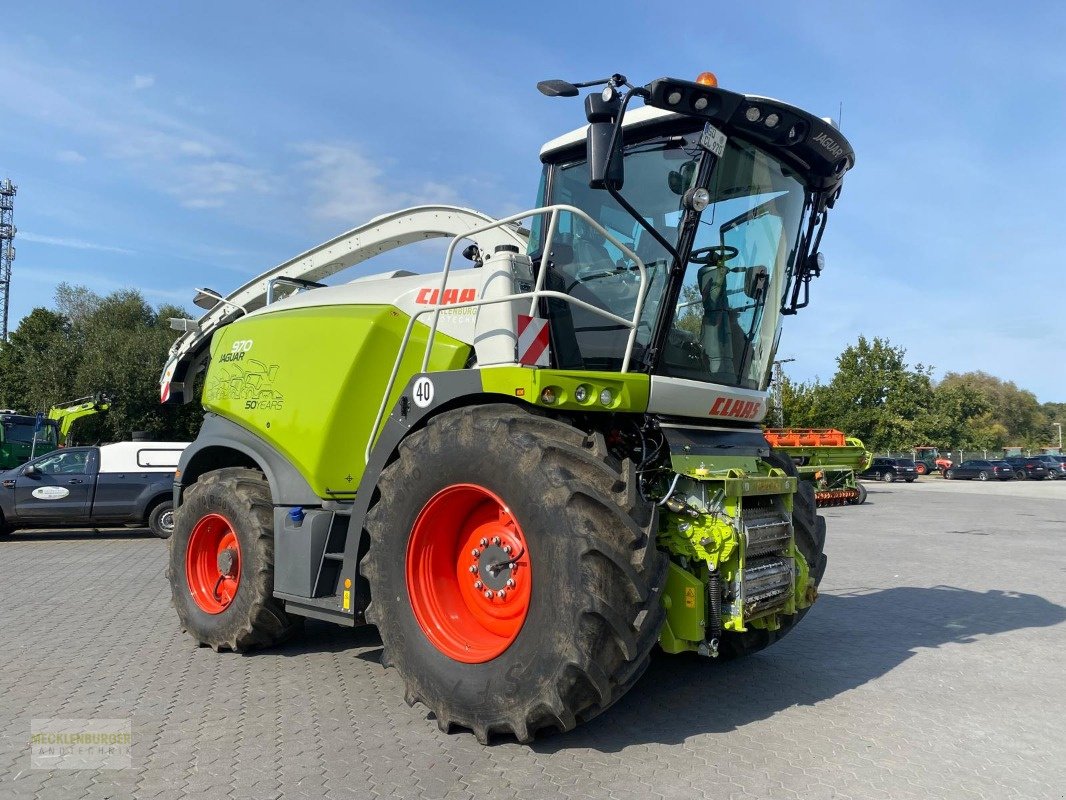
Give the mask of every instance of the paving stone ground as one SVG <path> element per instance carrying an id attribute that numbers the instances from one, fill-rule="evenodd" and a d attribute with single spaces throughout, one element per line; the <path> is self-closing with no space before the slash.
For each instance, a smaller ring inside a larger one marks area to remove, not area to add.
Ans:
<path id="1" fill-rule="evenodd" d="M 142 532 L 36 532 L 0 541 L 0 798 L 484 798 L 892 798 L 1065 798 L 1066 779 L 1066 481 L 1010 490 L 928 480 L 912 485 L 872 485 L 866 506 L 828 509 L 830 563 L 818 604 L 794 633 L 767 652 L 726 666 L 658 655 L 640 684 L 615 707 L 582 729 L 525 746 L 510 742 L 482 748 L 470 734 L 443 735 L 422 709 L 404 705 L 399 678 L 378 664 L 380 645 L 372 629 L 352 631 L 310 621 L 300 639 L 281 649 L 244 656 L 199 649 L 178 632 L 165 577 L 165 544 Z M 54 718 L 129 718 L 133 730 L 132 768 L 112 771 L 32 769 L 29 753 L 31 719 Z"/>

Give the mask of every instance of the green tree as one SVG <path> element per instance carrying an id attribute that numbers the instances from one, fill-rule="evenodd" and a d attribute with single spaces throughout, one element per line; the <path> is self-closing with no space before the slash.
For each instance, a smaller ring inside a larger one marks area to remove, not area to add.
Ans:
<path id="1" fill-rule="evenodd" d="M 194 437 L 202 415 L 196 403 L 181 407 L 161 406 L 158 400 L 158 379 L 175 335 L 168 325 L 168 318 L 188 316 L 184 310 L 168 304 L 154 310 L 137 290 L 123 290 L 101 297 L 85 287 L 62 284 L 56 291 L 55 311 L 39 308 L 23 319 L 7 344 L 0 344 L 0 406 L 31 412 L 45 410 L 56 404 L 100 391 L 110 392 L 114 398 L 109 412 L 79 420 L 72 432 L 72 439 L 81 442 L 128 440 L 134 431 L 146 431 L 152 438 L 186 440 Z"/>

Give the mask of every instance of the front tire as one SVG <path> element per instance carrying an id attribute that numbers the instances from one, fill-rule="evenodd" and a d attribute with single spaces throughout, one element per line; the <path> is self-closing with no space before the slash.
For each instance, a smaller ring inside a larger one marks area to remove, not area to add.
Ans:
<path id="1" fill-rule="evenodd" d="M 174 530 L 174 515 L 173 504 L 171 500 L 166 500 L 156 505 L 149 514 L 148 521 L 148 526 L 157 537 L 165 540 L 170 538 Z"/>
<path id="2" fill-rule="evenodd" d="M 634 463 L 609 455 L 602 437 L 508 404 L 461 408 L 440 414 L 401 443 L 398 458 L 382 473 L 378 500 L 366 519 L 371 544 L 363 566 L 372 594 L 366 617 L 378 627 L 384 647 L 382 664 L 396 668 L 404 680 L 407 703 L 421 702 L 434 712 L 440 729 L 469 728 L 483 744 L 494 734 L 510 734 L 527 743 L 542 729 L 568 730 L 595 716 L 618 700 L 644 671 L 666 614 L 660 602 L 667 566 L 666 555 L 656 549 L 657 508 L 639 497 Z M 489 564 L 502 546 L 523 547 Z"/>
<path id="3" fill-rule="evenodd" d="M 175 514 L 175 527 L 170 540 L 168 576 L 171 584 L 173 601 L 183 629 L 202 645 L 241 652 L 278 643 L 290 636 L 303 620 L 288 615 L 273 595 L 273 509 L 269 487 L 261 471 L 243 468 L 227 468 L 207 473 L 186 490 L 185 499 Z"/>
<path id="4" fill-rule="evenodd" d="M 949 468 L 944 471 L 943 475 L 945 480 L 951 480 L 955 478 L 955 474 L 954 470 Z"/>

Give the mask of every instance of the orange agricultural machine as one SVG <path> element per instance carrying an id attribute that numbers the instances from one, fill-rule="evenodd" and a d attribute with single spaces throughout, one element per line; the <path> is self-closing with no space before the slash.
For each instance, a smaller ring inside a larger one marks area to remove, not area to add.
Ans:
<path id="1" fill-rule="evenodd" d="M 789 456 L 797 466 L 801 478 L 813 484 L 818 506 L 829 506 L 864 503 L 867 491 L 856 479 L 856 475 L 869 467 L 873 455 L 858 438 L 846 436 L 844 432 L 834 429 L 812 429 L 790 428 L 786 429 L 768 429 L 763 432 L 771 446 Z"/>

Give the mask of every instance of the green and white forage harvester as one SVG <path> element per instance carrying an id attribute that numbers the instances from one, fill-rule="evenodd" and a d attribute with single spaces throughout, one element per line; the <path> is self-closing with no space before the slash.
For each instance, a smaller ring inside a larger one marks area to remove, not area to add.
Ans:
<path id="1" fill-rule="evenodd" d="M 500 733 L 526 742 L 543 729 L 571 730 L 616 702 L 644 672 L 652 648 L 722 659 L 754 653 L 789 632 L 814 602 L 825 567 L 823 521 L 790 459 L 772 451 L 758 426 L 766 413 L 769 377 L 784 318 L 808 304 L 810 280 L 823 268 L 818 244 L 855 153 L 832 123 L 780 101 L 723 90 L 707 72 L 694 81 L 665 78 L 634 86 L 622 75 L 580 83 L 545 81 L 538 86 L 546 96 L 576 96 L 583 87 L 588 125 L 545 144 L 537 209 L 499 219 L 455 206 L 422 206 L 378 217 L 265 273 L 228 296 L 202 289 L 195 302 L 209 310 L 200 320 L 183 320 L 160 386 L 163 402 L 189 402 L 202 371 L 205 422 L 178 466 L 169 574 L 180 624 L 201 644 L 242 652 L 287 638 L 304 616 L 380 629 L 385 663 L 402 674 L 407 702 L 426 704 L 442 729 L 468 728 L 483 742 Z M 443 270 L 431 275 L 394 270 L 327 287 L 322 280 L 380 253 L 435 237 L 449 239 Z"/>

